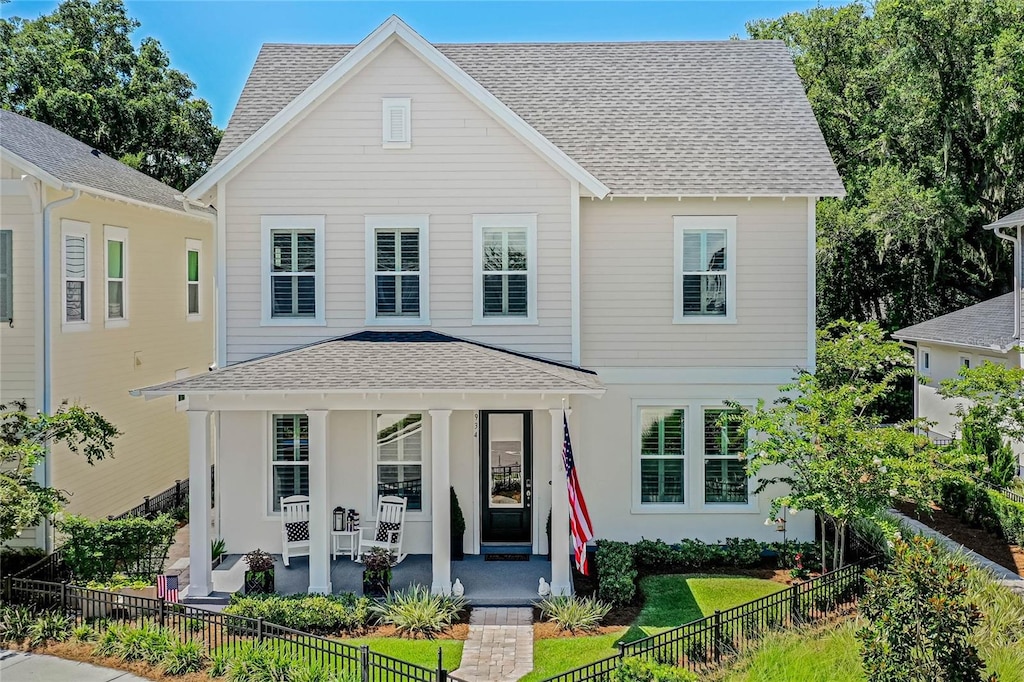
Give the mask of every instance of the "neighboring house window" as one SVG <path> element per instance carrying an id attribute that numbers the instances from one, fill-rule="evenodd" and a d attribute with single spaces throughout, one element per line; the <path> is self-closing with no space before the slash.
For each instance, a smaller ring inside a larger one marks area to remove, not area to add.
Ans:
<path id="1" fill-rule="evenodd" d="M 106 246 L 105 255 L 106 277 L 106 321 L 120 323 L 126 322 L 128 317 L 127 266 L 127 259 L 128 231 L 123 228 L 108 226 L 104 226 L 104 233 Z"/>
<path id="2" fill-rule="evenodd" d="M 517 215 L 474 215 L 475 276 L 474 299 L 476 323 L 535 323 L 537 314 L 536 275 L 537 271 L 536 240 L 536 216 L 532 214 Z"/>
<path id="3" fill-rule="evenodd" d="M 639 437 L 640 499 L 642 504 L 668 503 L 684 503 L 685 410 L 671 407 L 643 407 L 639 409 L 640 427 Z"/>
<path id="4" fill-rule="evenodd" d="M 735 322 L 736 291 L 735 286 L 735 216 L 676 216 L 675 221 L 675 303 L 674 322 L 679 323 L 693 323 Z"/>
<path id="5" fill-rule="evenodd" d="M 705 504 L 722 503 L 744 504 L 748 503 L 748 480 L 742 455 L 746 447 L 746 436 L 736 418 L 738 412 L 721 409 L 705 409 L 704 414 L 705 499 Z"/>
<path id="6" fill-rule="evenodd" d="M 919 372 L 921 375 L 928 376 L 930 375 L 930 350 L 926 348 L 920 347 L 919 350 Z"/>
<path id="7" fill-rule="evenodd" d="M 264 281 L 263 290 L 263 325 L 324 325 L 324 216 L 299 216 L 262 216 Z"/>
<path id="8" fill-rule="evenodd" d="M 0 321 L 7 323 L 13 319 L 13 230 L 0 230 Z"/>
<path id="9" fill-rule="evenodd" d="M 280 511 L 280 498 L 295 495 L 309 495 L 309 436 L 308 417 L 304 414 L 277 414 L 272 417 L 273 427 L 273 444 L 271 462 L 271 484 L 272 508 L 275 512 Z"/>
<path id="10" fill-rule="evenodd" d="M 423 470 L 423 419 L 421 413 L 377 413 L 375 427 L 376 438 L 375 447 L 375 476 L 377 501 L 382 496 L 394 495 L 408 499 L 407 510 L 422 510 Z"/>
<path id="11" fill-rule="evenodd" d="M 186 302 L 187 316 L 194 319 L 199 318 L 201 312 L 200 305 L 201 297 L 200 278 L 201 240 L 186 239 Z"/>
<path id="12" fill-rule="evenodd" d="M 366 216 L 367 260 L 367 322 L 389 324 L 424 324 L 428 322 L 429 297 L 428 250 L 427 230 L 429 219 L 426 215 Z"/>
<path id="13" fill-rule="evenodd" d="M 62 220 L 62 227 L 63 312 L 65 325 L 83 324 L 88 322 L 88 238 L 89 224 L 70 220 Z"/>
<path id="14" fill-rule="evenodd" d="M 383 98 L 382 103 L 382 116 L 383 144 L 384 148 L 393 148 L 406 149 L 411 147 L 411 100 L 407 98 Z"/>
<path id="15" fill-rule="evenodd" d="M 959 365 L 961 368 L 970 369 L 971 367 L 971 357 L 968 355 L 959 355 Z"/>

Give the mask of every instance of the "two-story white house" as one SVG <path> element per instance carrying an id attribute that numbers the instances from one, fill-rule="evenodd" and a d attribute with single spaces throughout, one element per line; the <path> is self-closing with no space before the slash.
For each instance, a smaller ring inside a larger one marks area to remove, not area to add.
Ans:
<path id="1" fill-rule="evenodd" d="M 279 499 L 296 493 L 310 496 L 309 591 L 331 590 L 328 527 L 333 507 L 358 508 L 367 521 L 382 494 L 399 493 L 409 501 L 405 551 L 430 555 L 434 590 L 450 590 L 449 485 L 455 488 L 468 525 L 463 549 L 473 555 L 497 544 L 547 552 L 546 518 L 552 511 L 552 588 L 570 588 L 570 548 L 561 411 L 567 409 L 575 459 L 597 537 L 623 540 L 748 537 L 777 540 L 774 526 L 765 527 L 770 494 L 755 495 L 738 456 L 744 438 L 719 426 L 724 400 L 772 399 L 797 368 L 814 365 L 815 199 L 844 192 L 785 45 L 771 41 L 432 45 L 394 16 L 357 45 L 264 45 L 228 125 L 215 165 L 186 195 L 218 209 L 219 370 L 141 390 L 144 396 L 187 395 L 193 470 L 202 473 L 217 456 L 217 531 L 233 551 L 280 548 Z M 191 595 L 210 592 L 208 491 L 193 475 Z M 790 537 L 813 538 L 811 515 L 790 517 Z"/>

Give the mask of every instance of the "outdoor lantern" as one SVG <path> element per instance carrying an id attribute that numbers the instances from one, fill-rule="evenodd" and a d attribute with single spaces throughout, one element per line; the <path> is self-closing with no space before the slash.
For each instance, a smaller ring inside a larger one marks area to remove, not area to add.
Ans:
<path id="1" fill-rule="evenodd" d="M 334 508 L 333 513 L 333 531 L 346 531 L 346 521 L 347 517 L 345 508 L 339 506 Z"/>

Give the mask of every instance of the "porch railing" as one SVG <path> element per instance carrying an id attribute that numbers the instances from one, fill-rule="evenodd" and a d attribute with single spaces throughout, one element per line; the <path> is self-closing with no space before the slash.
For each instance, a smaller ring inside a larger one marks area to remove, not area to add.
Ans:
<path id="1" fill-rule="evenodd" d="M 648 637 L 620 645 L 617 654 L 547 679 L 543 682 L 569 682 L 610 681 L 613 673 L 626 657 L 638 657 L 683 668 L 699 673 L 713 670 L 729 658 L 752 648 L 760 637 L 768 631 L 819 620 L 846 607 L 862 595 L 865 587 L 864 572 L 876 563 L 872 558 L 839 569 L 773 594 Z"/>
<path id="2" fill-rule="evenodd" d="M 157 598 L 140 597 L 84 588 L 64 583 L 7 577 L 3 585 L 4 602 L 62 611 L 72 616 L 79 622 L 88 622 L 98 633 L 107 630 L 112 623 L 153 623 L 165 628 L 182 641 L 197 641 L 208 654 L 215 652 L 237 653 L 247 646 L 268 642 L 291 658 L 316 663 L 333 675 L 362 682 L 446 682 L 447 676 L 439 647 L 437 668 L 431 669 L 371 651 L 368 646 L 356 646 L 256 619 L 220 613 Z"/>

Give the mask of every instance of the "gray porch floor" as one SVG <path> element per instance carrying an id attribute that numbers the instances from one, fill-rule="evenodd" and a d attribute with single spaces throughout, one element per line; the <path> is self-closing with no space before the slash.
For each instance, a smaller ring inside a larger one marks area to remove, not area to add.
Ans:
<path id="1" fill-rule="evenodd" d="M 467 555 L 464 561 L 451 562 L 452 580 L 460 579 L 465 587 L 465 596 L 475 606 L 513 606 L 528 605 L 538 598 L 537 593 L 539 578 L 550 580 L 550 564 L 544 556 L 530 556 L 530 561 L 485 561 L 483 555 Z M 290 567 L 285 567 L 279 556 L 275 555 L 275 590 L 281 594 L 303 593 L 307 592 L 309 571 L 308 557 L 291 558 Z M 409 555 L 403 562 L 393 568 L 392 589 L 402 589 L 415 585 L 431 586 L 431 555 Z M 331 560 L 331 580 L 334 593 L 354 592 L 362 594 L 362 565 L 347 558 Z M 221 568 L 228 569 L 242 558 L 239 554 L 227 557 Z"/>

